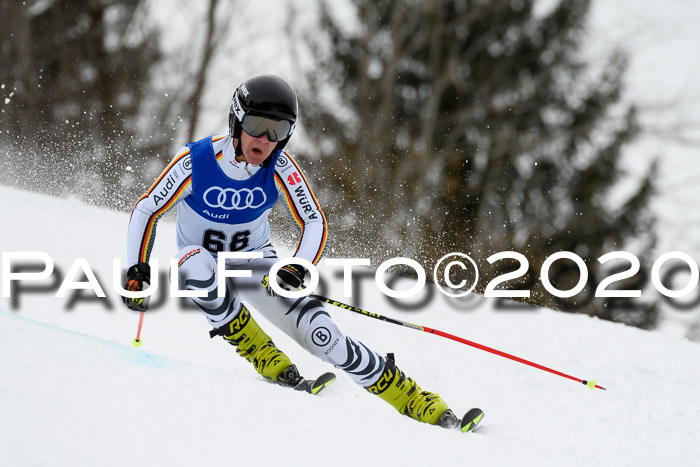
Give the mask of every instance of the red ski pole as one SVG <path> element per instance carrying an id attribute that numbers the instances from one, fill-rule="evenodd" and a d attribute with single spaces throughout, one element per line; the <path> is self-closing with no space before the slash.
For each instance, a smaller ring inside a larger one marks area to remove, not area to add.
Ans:
<path id="1" fill-rule="evenodd" d="M 589 381 L 583 380 L 544 366 L 524 359 L 489 347 L 454 335 L 435 329 L 387 317 L 364 310 L 357 307 L 351 306 L 323 296 L 311 294 L 310 297 L 350 311 L 383 321 L 421 331 L 433 334 L 483 350 L 544 371 L 584 384 L 592 390 L 595 388 L 606 390 L 603 386 L 597 385 L 595 380 Z"/>
<path id="2" fill-rule="evenodd" d="M 142 341 L 140 338 L 144 315 L 145 313 L 140 311 L 140 315 L 137 333 L 136 337 L 132 340 L 132 345 L 136 347 L 140 347 L 142 345 Z"/>

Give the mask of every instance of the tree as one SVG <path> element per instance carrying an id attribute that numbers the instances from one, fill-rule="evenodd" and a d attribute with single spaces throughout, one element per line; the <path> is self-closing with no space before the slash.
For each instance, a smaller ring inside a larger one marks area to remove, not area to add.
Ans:
<path id="1" fill-rule="evenodd" d="M 3 2 L 1 19 L 3 30 L 12 32 L 2 42 L 2 60 L 9 65 L 0 69 L 0 82 L 4 84 L 6 104 L 0 117 L 0 127 L 7 157 L 12 158 L 13 168 L 31 188 L 49 192 L 78 191 L 96 203 L 118 207 L 125 175 L 139 173 L 149 158 L 132 157 L 139 152 L 150 153 L 167 152 L 173 128 L 163 129 L 157 114 L 164 109 L 156 109 L 150 116 L 143 104 L 150 89 L 151 71 L 161 58 L 158 32 L 144 25 L 144 0 L 80 1 L 57 0 L 52 2 L 31 1 L 16 5 Z"/>
<path id="2" fill-rule="evenodd" d="M 503 271 L 504 261 L 491 266 L 485 259 L 495 252 L 512 250 L 525 254 L 530 267 L 527 277 L 509 283 L 510 287 L 531 287 L 533 303 L 556 308 L 568 308 L 543 289 L 537 278 L 545 258 L 564 249 L 581 255 L 594 275 L 602 274 L 597 259 L 602 254 L 634 245 L 643 262 L 654 243 L 653 218 L 646 206 L 653 191 L 654 163 L 623 202 L 613 202 L 609 194 L 623 174 L 619 166 L 620 150 L 636 136 L 635 108 L 619 103 L 626 61 L 623 54 L 612 51 L 603 69 L 595 70 L 580 58 L 589 0 L 561 1 L 548 11 L 537 13 L 533 0 L 381 0 L 376 2 L 353 0 L 357 22 L 336 20 L 328 3 L 321 3 L 321 33 L 308 39 L 319 61 L 309 76 L 309 94 L 302 99 L 306 128 L 320 150 L 324 171 L 331 174 L 323 180 L 328 218 L 343 226 L 334 232 L 344 256 L 370 256 L 379 260 L 398 255 L 419 259 L 430 271 L 437 258 L 450 251 L 468 252 L 477 261 L 481 275 L 477 291 Z M 585 306 L 584 312 L 649 328 L 657 318 L 655 306 L 629 310 L 608 307 L 598 299 Z M 577 282 L 577 272 L 558 266 L 556 285 L 565 290 Z M 337 88 L 333 104 L 319 97 Z M 596 291 L 590 286 L 575 301 Z"/>

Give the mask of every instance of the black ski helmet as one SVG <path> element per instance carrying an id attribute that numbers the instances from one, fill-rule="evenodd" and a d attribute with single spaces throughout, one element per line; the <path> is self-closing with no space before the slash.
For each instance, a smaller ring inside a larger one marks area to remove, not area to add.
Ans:
<path id="1" fill-rule="evenodd" d="M 242 120 L 248 114 L 267 118 L 272 120 L 289 122 L 290 126 L 287 136 L 278 142 L 275 150 L 282 150 L 288 142 L 294 130 L 297 116 L 298 106 L 296 93 L 292 87 L 282 79 L 274 75 L 262 75 L 245 80 L 234 92 L 229 113 L 229 131 L 232 138 L 240 140 L 242 129 Z M 241 155 L 241 144 L 237 144 L 236 155 Z"/>

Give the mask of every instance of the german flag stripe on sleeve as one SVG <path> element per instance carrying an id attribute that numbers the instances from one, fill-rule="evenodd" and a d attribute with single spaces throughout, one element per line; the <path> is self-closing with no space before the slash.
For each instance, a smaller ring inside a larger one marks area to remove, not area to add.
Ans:
<path id="1" fill-rule="evenodd" d="M 303 234 L 304 223 L 297 209 L 292 200 L 291 194 L 289 192 L 286 186 L 279 175 L 275 172 L 274 176 L 277 183 L 281 189 L 283 194 L 289 211 L 300 229 L 301 229 Z"/>
<path id="2" fill-rule="evenodd" d="M 313 264 L 317 264 L 320 260 L 324 251 L 328 235 L 326 218 L 315 196 L 302 171 L 298 165 L 290 155 L 289 153 L 285 152 L 284 153 L 290 162 L 292 163 L 301 177 L 316 207 L 322 218 L 323 232 L 319 247 L 312 261 Z M 275 175 L 277 182 L 282 188 L 284 196 L 290 211 L 295 219 L 295 220 L 302 230 L 301 237 L 294 254 L 296 254 L 301 244 L 304 235 L 303 220 L 292 200 L 292 198 L 284 183 L 276 172 Z"/>
<path id="3" fill-rule="evenodd" d="M 286 155 L 295 167 L 302 178 L 314 202 L 316 207 L 322 218 L 323 224 L 323 231 L 322 240 L 318 250 L 312 262 L 315 266 L 322 257 L 324 249 L 326 244 L 328 231 L 327 230 L 327 222 L 324 214 L 314 194 L 303 173 L 303 172 L 291 156 L 291 155 L 285 152 Z"/>
<path id="4" fill-rule="evenodd" d="M 174 205 L 179 199 L 184 190 L 191 185 L 192 176 L 190 175 L 182 182 L 175 192 L 172 198 L 162 207 L 151 215 L 145 229 L 139 253 L 139 262 L 146 262 L 151 252 L 155 235 L 157 220 Z"/>
<path id="5" fill-rule="evenodd" d="M 327 239 L 327 234 L 328 234 L 326 221 L 325 216 L 319 208 L 319 211 L 323 219 L 323 232 L 322 239 L 320 243 L 319 248 L 312 262 L 315 266 L 318 263 L 323 255 L 323 251 L 324 251 Z"/>
<path id="6" fill-rule="evenodd" d="M 316 255 L 315 254 L 314 258 L 312 262 L 315 266 L 319 262 L 323 255 L 323 252 L 325 248 L 328 233 L 327 228 L 325 217 L 321 211 L 320 211 L 323 218 L 323 233 L 322 240 Z"/>
<path id="7" fill-rule="evenodd" d="M 136 205 L 142 200 L 150 195 L 151 193 L 160 182 L 167 173 L 181 160 L 186 156 L 190 154 L 189 148 L 180 154 L 175 157 L 167 167 L 163 170 L 161 174 L 144 194 L 139 198 L 135 204 Z M 133 209 L 132 212 L 133 215 Z"/>

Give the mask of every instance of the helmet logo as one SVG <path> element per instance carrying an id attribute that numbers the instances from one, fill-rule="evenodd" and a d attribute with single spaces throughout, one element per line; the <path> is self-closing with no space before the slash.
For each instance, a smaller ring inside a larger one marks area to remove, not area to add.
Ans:
<path id="1" fill-rule="evenodd" d="M 245 115 L 245 111 L 243 110 L 239 100 L 238 99 L 238 93 L 235 93 L 233 97 L 232 106 L 234 112 L 239 121 L 243 121 L 242 120 Z"/>
<path id="2" fill-rule="evenodd" d="M 248 97 L 249 93 L 245 84 L 244 83 L 241 87 L 241 92 L 242 92 L 244 97 Z"/>

